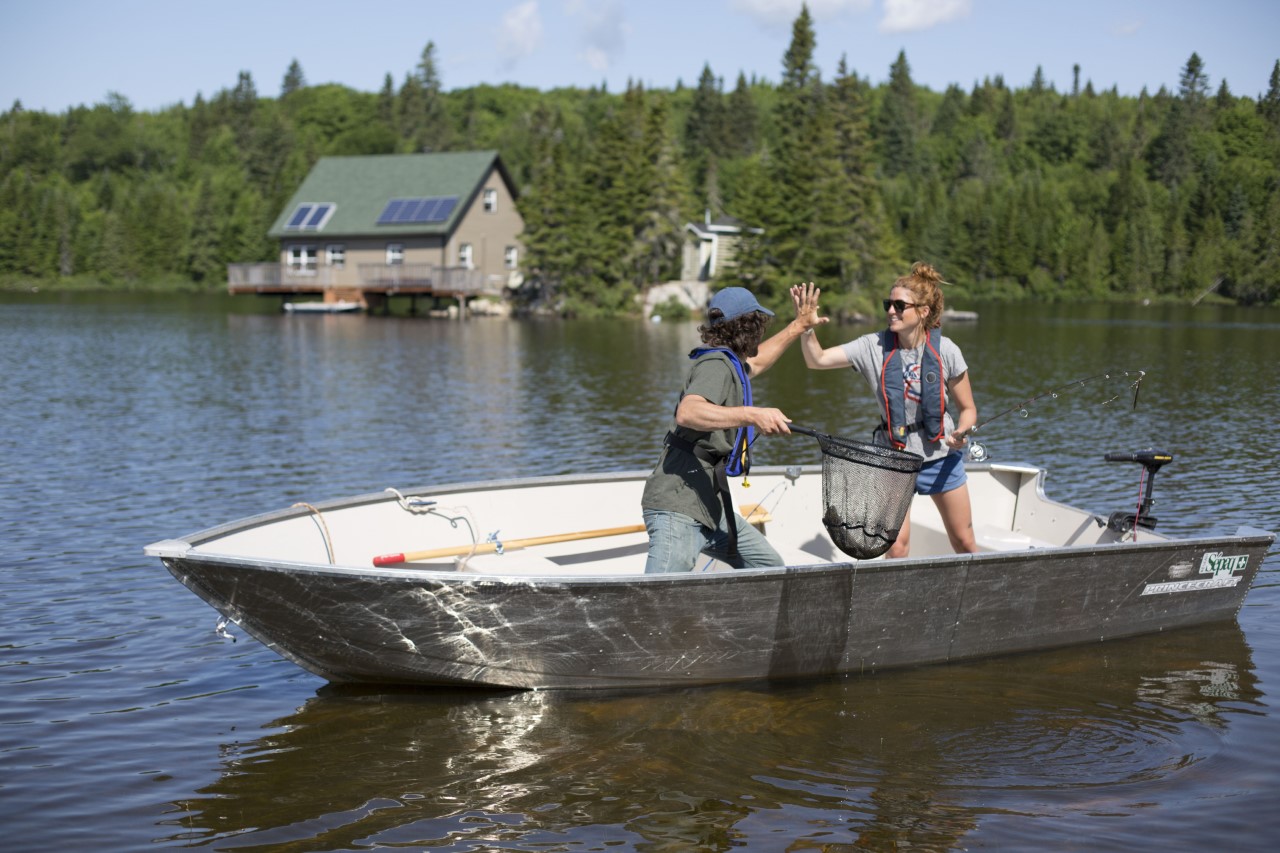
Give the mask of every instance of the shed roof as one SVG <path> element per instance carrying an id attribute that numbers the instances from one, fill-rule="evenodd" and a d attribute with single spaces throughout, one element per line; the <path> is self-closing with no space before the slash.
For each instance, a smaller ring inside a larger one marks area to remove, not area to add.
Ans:
<path id="1" fill-rule="evenodd" d="M 271 238 L 310 235 L 337 236 L 434 235 L 449 234 L 466 212 L 491 168 L 495 167 L 514 198 L 516 189 L 495 150 L 420 154 L 324 157 L 319 160 L 276 219 L 268 233 Z M 457 201 L 447 217 L 438 221 L 377 224 L 389 203 L 395 199 L 456 197 Z M 334 207 L 318 228 L 286 228 L 300 205 L 330 204 Z"/>

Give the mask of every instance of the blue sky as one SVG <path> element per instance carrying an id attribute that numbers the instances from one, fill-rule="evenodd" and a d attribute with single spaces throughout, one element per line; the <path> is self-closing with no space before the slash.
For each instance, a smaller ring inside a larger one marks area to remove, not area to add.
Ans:
<path id="1" fill-rule="evenodd" d="M 397 85 L 416 64 L 427 41 L 435 42 L 438 69 L 445 89 L 512 82 L 540 89 L 604 84 L 617 93 L 632 79 L 656 89 L 695 84 L 705 63 L 732 89 L 739 72 L 776 82 L 801 0 L 314 0 L 213 0 L 0 0 L 0 112 L 20 99 L 25 108 L 60 113 L 75 105 L 101 103 L 109 92 L 121 93 L 139 110 L 155 110 L 234 86 L 241 70 L 251 72 L 259 94 L 275 96 L 291 59 L 299 60 L 308 84 L 333 82 L 375 93 L 389 72 Z M 1038 65 L 1059 91 L 1070 90 L 1074 63 L 1098 90 L 1117 86 L 1123 95 L 1177 87 L 1179 74 L 1192 52 L 1200 54 L 1214 91 L 1225 77 L 1234 94 L 1256 96 L 1266 91 L 1272 66 L 1280 56 L 1280 3 L 1275 0 L 808 0 L 817 38 L 816 65 L 829 80 L 843 54 L 859 76 L 883 83 L 899 50 L 905 50 L 914 81 L 940 92 L 953 82 L 965 87 L 1000 74 L 1011 87 L 1027 86 Z"/>

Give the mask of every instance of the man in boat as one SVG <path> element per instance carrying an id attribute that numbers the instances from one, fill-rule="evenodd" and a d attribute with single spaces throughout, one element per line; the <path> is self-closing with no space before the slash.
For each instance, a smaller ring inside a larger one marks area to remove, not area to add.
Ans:
<path id="1" fill-rule="evenodd" d="M 789 434 L 789 419 L 780 409 L 753 405 L 750 380 L 771 367 L 788 347 L 808 329 L 826 320 L 817 318 L 818 290 L 793 287 L 791 293 L 797 318 L 767 340 L 762 339 L 773 314 L 746 288 L 730 287 L 717 292 L 710 301 L 706 323 L 698 328 L 704 345 L 690 352 L 691 361 L 674 418 L 657 464 L 646 483 L 642 499 L 643 516 L 650 541 L 645 573 L 692 572 L 701 553 L 737 568 L 780 566 L 783 561 L 764 536 L 733 510 L 727 478 L 748 472 L 749 449 L 757 431 L 765 435 Z"/>

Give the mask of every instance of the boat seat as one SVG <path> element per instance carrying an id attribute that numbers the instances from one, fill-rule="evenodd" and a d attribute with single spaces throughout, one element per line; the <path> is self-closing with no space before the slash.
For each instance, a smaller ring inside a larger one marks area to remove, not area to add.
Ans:
<path id="1" fill-rule="evenodd" d="M 1044 548 L 1061 547 L 1050 542 L 1018 532 L 988 524 L 974 526 L 976 541 L 982 551 L 1009 551 L 1036 548 Z"/>
<path id="2" fill-rule="evenodd" d="M 760 503 L 743 503 L 735 507 L 735 510 L 751 524 L 764 533 L 764 525 L 773 520 L 771 515 Z"/>
<path id="3" fill-rule="evenodd" d="M 575 564 L 564 564 L 522 549 L 509 551 L 504 554 L 491 553 L 473 556 L 459 569 L 462 573 L 528 576 L 590 576 L 642 574 L 644 569 L 644 557 L 621 560 L 586 561 Z"/>

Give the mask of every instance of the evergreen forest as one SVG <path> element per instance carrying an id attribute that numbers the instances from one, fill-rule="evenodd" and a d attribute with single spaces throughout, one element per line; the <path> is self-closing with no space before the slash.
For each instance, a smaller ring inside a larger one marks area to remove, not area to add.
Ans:
<path id="1" fill-rule="evenodd" d="M 913 82 L 908 57 L 900 53 L 883 85 L 874 86 L 845 59 L 827 76 L 813 64 L 817 36 L 807 8 L 796 18 L 776 83 L 739 75 L 730 83 L 705 66 L 695 84 L 669 90 L 533 89 L 511 84 L 444 90 L 431 42 L 399 83 L 389 72 L 379 93 L 359 92 L 337 84 L 309 85 L 297 61 L 286 70 L 277 96 L 263 95 L 245 71 L 233 87 L 152 113 L 136 111 L 122 93 L 54 116 L 14 105 L 0 116 L 0 286 L 223 289 L 227 263 L 274 260 L 278 249 L 265 232 L 320 156 L 495 149 L 516 181 L 524 230 L 526 295 L 577 317 L 626 313 L 646 286 L 678 277 L 686 223 L 730 215 L 752 230 L 718 284 L 742 284 L 779 308 L 791 283 L 816 280 L 832 313 L 866 311 L 915 260 L 929 260 L 955 285 L 949 296 L 1043 299 L 1224 299 L 1243 304 L 1275 304 L 1280 296 L 1280 61 L 1275 62 L 1266 93 L 1236 95 L 1192 54 L 1182 69 L 1177 90 L 1125 96 L 1075 75 L 1069 91 L 1057 91 L 1041 74 L 1017 87 L 998 77 L 936 93 Z"/>

